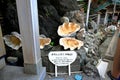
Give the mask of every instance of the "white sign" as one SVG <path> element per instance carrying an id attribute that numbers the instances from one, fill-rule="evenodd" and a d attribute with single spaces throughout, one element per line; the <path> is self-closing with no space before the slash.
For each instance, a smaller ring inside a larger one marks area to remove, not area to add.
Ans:
<path id="1" fill-rule="evenodd" d="M 67 66 L 74 62 L 77 56 L 77 53 L 74 51 L 54 51 L 50 52 L 48 56 L 49 56 L 49 59 L 54 65 L 59 66 Z"/>

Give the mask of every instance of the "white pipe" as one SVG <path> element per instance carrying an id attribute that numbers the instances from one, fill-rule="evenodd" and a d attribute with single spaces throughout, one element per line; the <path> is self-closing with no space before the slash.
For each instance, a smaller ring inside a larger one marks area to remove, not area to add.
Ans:
<path id="1" fill-rule="evenodd" d="M 107 23 L 108 13 L 106 10 L 104 21 L 104 25 Z"/>
<path id="2" fill-rule="evenodd" d="M 100 22 L 100 18 L 101 14 L 99 13 L 98 12 L 97 21 L 97 26 L 99 26 Z"/>
<path id="3" fill-rule="evenodd" d="M 116 9 L 116 0 L 115 0 L 114 5 L 113 12 L 112 18 L 113 20 L 114 16 Z"/>
<path id="4" fill-rule="evenodd" d="M 88 5 L 87 13 L 86 20 L 86 27 L 88 27 L 88 23 L 89 17 L 90 8 L 91 0 L 89 0 Z"/>

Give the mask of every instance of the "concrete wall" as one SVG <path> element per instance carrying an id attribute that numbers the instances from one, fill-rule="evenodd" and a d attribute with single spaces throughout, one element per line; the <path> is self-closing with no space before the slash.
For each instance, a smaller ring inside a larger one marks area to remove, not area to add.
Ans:
<path id="1" fill-rule="evenodd" d="M 5 65 L 5 61 L 4 57 L 6 52 L 5 53 L 5 48 L 2 35 L 1 24 L 0 27 L 0 69 L 4 67 Z"/>

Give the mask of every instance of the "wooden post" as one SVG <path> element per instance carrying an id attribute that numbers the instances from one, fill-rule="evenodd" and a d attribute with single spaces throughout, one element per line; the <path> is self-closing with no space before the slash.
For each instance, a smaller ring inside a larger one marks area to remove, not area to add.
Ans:
<path id="1" fill-rule="evenodd" d="M 89 16 L 90 8 L 91 0 L 89 0 L 88 5 L 87 13 L 86 20 L 86 28 L 88 28 L 88 26 Z"/>
<path id="2" fill-rule="evenodd" d="M 40 73 L 41 75 L 41 79 L 39 80 L 44 80 L 45 75 L 46 73 L 46 69 L 42 67 L 41 58 L 40 48 L 39 41 L 39 31 L 38 16 L 37 1 L 38 0 L 16 0 L 18 15 L 19 23 L 20 31 L 22 38 L 22 46 L 23 50 L 24 62 L 24 69 L 25 73 L 34 74 L 38 74 Z"/>

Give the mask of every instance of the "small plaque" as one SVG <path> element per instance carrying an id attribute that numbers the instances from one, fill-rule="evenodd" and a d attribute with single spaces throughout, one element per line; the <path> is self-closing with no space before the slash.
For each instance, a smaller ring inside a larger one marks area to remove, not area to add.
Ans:
<path id="1" fill-rule="evenodd" d="M 77 56 L 77 53 L 74 51 L 54 51 L 50 52 L 48 56 L 49 56 L 49 59 L 54 65 L 59 66 L 67 66 L 74 62 Z"/>

